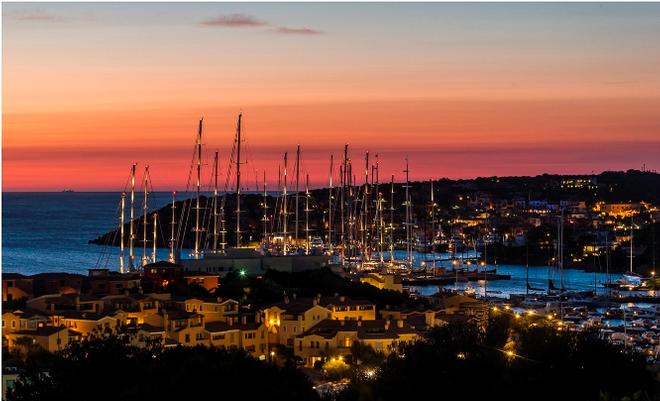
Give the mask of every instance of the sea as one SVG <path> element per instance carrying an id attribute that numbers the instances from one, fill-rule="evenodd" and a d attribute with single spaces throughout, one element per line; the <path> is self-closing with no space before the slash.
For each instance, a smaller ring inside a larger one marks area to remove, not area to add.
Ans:
<path id="1" fill-rule="evenodd" d="M 9 193 L 2 193 L 2 271 L 29 274 L 45 272 L 66 272 L 86 274 L 89 268 L 119 269 L 119 248 L 88 243 L 95 238 L 118 227 L 119 219 L 120 194 L 111 192 Z M 503 265 L 499 264 L 485 267 L 489 269 L 496 268 L 498 273 L 512 275 L 511 280 L 449 284 L 444 287 L 462 290 L 469 286 L 475 289 L 477 294 L 498 297 L 506 297 L 513 293 L 524 293 L 526 289 L 526 274 L 529 273 L 529 282 L 532 287 L 546 289 L 549 277 L 559 286 L 559 272 L 546 266 Z M 566 268 L 563 273 L 565 287 L 574 290 L 594 290 L 605 293 L 603 283 L 621 278 L 618 274 L 608 275 L 604 272 L 591 273 L 576 269 Z M 155 210 L 170 202 L 169 193 L 153 193 L 149 199 L 149 210 Z M 450 255 L 444 254 L 434 255 L 415 253 L 416 264 L 434 258 L 445 259 Z M 430 295 L 438 291 L 438 286 L 415 287 L 421 295 Z M 168 258 L 168 249 L 158 249 L 158 259 Z M 136 211 L 136 216 L 141 212 L 142 198 L 138 195 L 135 200 L 141 211 Z M 402 259 L 406 256 L 397 251 L 396 258 Z M 449 262 L 438 262 L 447 266 Z M 465 257 L 475 257 L 471 253 Z"/>

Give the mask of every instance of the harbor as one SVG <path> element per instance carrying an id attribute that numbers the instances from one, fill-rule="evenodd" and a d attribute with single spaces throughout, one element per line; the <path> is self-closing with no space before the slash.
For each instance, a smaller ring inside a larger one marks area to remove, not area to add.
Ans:
<path id="1" fill-rule="evenodd" d="M 368 152 L 354 160 L 347 143 L 338 159 L 329 155 L 327 188 L 310 189 L 309 174 L 304 171 L 304 149 L 298 144 L 292 155 L 285 151 L 277 170 L 277 185 L 268 184 L 267 173 L 255 171 L 251 189 L 245 182 L 245 138 L 242 131 L 243 115 L 238 115 L 231 153 L 223 161 L 216 150 L 208 161 L 203 118 L 198 123 L 185 191 L 171 191 L 169 201 L 153 189 L 153 177 L 159 173 L 144 165 L 140 178 L 137 163 L 131 164 L 125 188 L 121 191 L 113 220 L 119 222 L 117 228 L 89 242 L 101 246 L 94 269 L 117 269 L 120 275 L 136 276 L 164 263 L 188 273 L 223 277 L 238 272 L 243 276 L 259 277 L 272 270 L 289 273 L 327 269 L 351 281 L 370 284 L 384 290 L 403 292 L 413 298 L 428 298 L 451 294 L 470 297 L 516 317 L 537 316 L 557 323 L 557 330 L 596 330 L 614 344 L 623 341 L 654 361 L 660 355 L 658 315 L 655 273 L 655 236 L 651 236 L 652 248 L 651 275 L 646 277 L 636 272 L 634 238 L 640 220 L 650 221 L 654 229 L 657 208 L 647 203 L 616 210 L 610 215 L 601 212 L 604 206 L 597 202 L 592 209 L 605 224 L 614 216 L 613 231 L 597 231 L 605 244 L 585 246 L 582 258 L 575 256 L 574 245 L 565 239 L 565 226 L 576 224 L 576 216 L 585 216 L 581 202 L 546 204 L 546 210 L 533 202 L 505 203 L 501 212 L 475 201 L 451 208 L 460 211 L 451 216 L 439 206 L 435 181 L 411 183 L 409 158 L 402 160 L 402 182 L 396 183 L 394 175 L 381 182 L 379 155 Z M 525 258 L 529 260 L 529 232 L 546 227 L 546 238 L 534 244 L 547 249 L 547 265 L 517 265 L 496 262 L 511 249 L 525 248 Z M 496 226 L 497 218 L 509 217 L 514 212 L 534 225 L 504 232 Z M 611 252 L 627 252 L 629 267 L 624 271 L 613 268 Z M 573 266 L 587 256 L 597 261 L 599 268 L 590 272 Z M 63 196 L 76 196 L 68 191 Z"/>

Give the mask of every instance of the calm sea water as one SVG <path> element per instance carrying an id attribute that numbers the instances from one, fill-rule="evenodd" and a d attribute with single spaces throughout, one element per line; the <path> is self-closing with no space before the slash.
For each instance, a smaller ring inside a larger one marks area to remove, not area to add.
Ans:
<path id="1" fill-rule="evenodd" d="M 97 267 L 106 267 L 118 269 L 118 248 L 88 244 L 88 241 L 118 227 L 120 194 L 116 193 L 2 193 L 2 272 L 17 272 L 27 274 L 52 271 L 66 271 L 86 274 L 87 269 Z M 169 202 L 167 193 L 157 194 L 150 198 L 151 209 L 157 209 Z M 141 196 L 136 196 L 137 204 L 141 205 L 142 200 Z M 167 251 L 162 249 L 162 256 L 167 257 Z"/>
<path id="2" fill-rule="evenodd" d="M 91 240 L 117 227 L 118 223 L 120 194 L 116 193 L 2 193 L 2 271 L 30 274 L 53 271 L 62 271 L 86 274 L 88 268 L 105 267 L 118 270 L 118 248 L 87 244 Z M 497 265 L 498 273 L 512 274 L 512 280 L 470 283 L 481 295 L 486 284 L 491 296 L 505 296 L 511 293 L 525 292 L 525 266 Z M 603 273 L 594 274 L 572 269 L 564 269 L 565 284 L 569 289 L 584 290 L 593 289 L 595 279 L 597 288 L 602 291 L 602 284 L 608 280 L 607 275 Z M 559 286 L 559 273 L 542 266 L 529 268 L 531 286 L 546 289 L 548 276 Z M 150 197 L 150 210 L 159 208 L 170 202 L 168 193 L 157 193 Z M 429 294 L 437 291 L 437 286 L 419 288 L 421 294 Z M 160 260 L 167 258 L 168 251 L 164 249 L 158 251 Z M 417 262 L 424 259 L 424 255 L 415 254 Z M 396 259 L 403 259 L 405 254 L 397 252 Z M 457 288 L 463 289 L 468 284 L 458 283 Z M 137 204 L 141 206 L 142 198 L 136 196 Z M 620 275 L 612 275 L 611 280 L 619 279 Z M 443 258 L 448 255 L 436 255 Z"/>

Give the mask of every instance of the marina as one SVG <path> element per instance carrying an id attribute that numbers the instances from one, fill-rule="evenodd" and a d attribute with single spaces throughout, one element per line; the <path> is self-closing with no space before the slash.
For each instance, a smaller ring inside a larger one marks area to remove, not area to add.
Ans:
<path id="1" fill-rule="evenodd" d="M 660 3 L 571 3 L 131 2 L 3 3 L 2 232 L 2 401 L 108 401 L 213 399 L 271 401 L 534 400 L 660 401 L 660 100 L 659 94 Z"/>

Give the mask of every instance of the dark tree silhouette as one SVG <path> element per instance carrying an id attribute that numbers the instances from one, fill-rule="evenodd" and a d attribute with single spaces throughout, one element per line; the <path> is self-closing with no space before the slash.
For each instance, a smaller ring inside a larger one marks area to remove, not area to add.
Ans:
<path id="1" fill-rule="evenodd" d="M 46 401 L 55 400 L 84 401 L 157 400 L 218 399 L 231 400 L 245 399 L 300 400 L 317 400 L 318 396 L 302 373 L 290 365 L 280 367 L 254 359 L 241 350 L 227 350 L 203 347 L 180 347 L 164 350 L 160 348 L 144 349 L 133 347 L 115 336 L 72 345 L 59 354 L 48 368 L 29 364 L 8 395 L 8 401 L 37 400 Z"/>
<path id="2" fill-rule="evenodd" d="M 427 340 L 405 347 L 402 354 L 390 355 L 380 369 L 376 380 L 354 380 L 346 391 L 338 399 L 368 401 L 375 400 L 384 401 L 405 399 L 419 401 L 434 400 L 591 400 L 654 399 L 658 389 L 646 365 L 643 357 L 612 345 L 591 332 L 575 333 L 559 331 L 555 328 L 522 324 L 502 315 L 491 318 L 487 329 L 483 330 L 471 324 L 452 324 L 438 328 L 429 333 Z"/>

